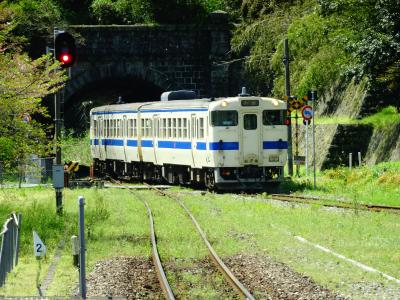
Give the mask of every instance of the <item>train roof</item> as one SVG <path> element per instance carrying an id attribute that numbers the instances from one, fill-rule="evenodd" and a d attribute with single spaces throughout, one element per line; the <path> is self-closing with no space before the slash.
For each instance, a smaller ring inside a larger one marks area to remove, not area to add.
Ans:
<path id="1" fill-rule="evenodd" d="M 157 101 L 153 102 L 137 102 L 121 104 L 114 104 L 96 107 L 91 110 L 91 113 L 102 112 L 127 111 L 142 111 L 158 109 L 199 108 L 207 108 L 211 105 L 217 104 L 222 101 L 235 102 L 245 99 L 260 99 L 265 101 L 277 103 L 282 104 L 287 104 L 284 101 L 273 98 L 254 96 L 237 96 L 235 97 L 207 98 L 198 99 L 182 100 Z"/>

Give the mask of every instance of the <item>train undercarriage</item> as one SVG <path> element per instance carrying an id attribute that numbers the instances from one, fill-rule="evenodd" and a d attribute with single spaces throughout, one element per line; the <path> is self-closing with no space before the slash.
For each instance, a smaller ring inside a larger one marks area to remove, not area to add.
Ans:
<path id="1" fill-rule="evenodd" d="M 127 163 L 123 161 L 111 160 L 107 160 L 103 161 L 97 159 L 93 160 L 94 176 L 101 177 L 108 175 L 114 178 L 126 178 L 132 181 L 142 182 L 143 181 L 155 183 L 166 183 L 180 185 L 190 185 L 200 187 L 205 187 L 210 190 L 223 190 L 227 191 L 238 190 L 262 190 L 274 185 L 279 184 L 283 179 L 283 167 L 278 166 L 268 167 L 260 167 L 252 165 L 241 167 L 229 167 L 207 168 L 197 169 L 189 166 L 166 164 L 162 166 L 144 162 L 135 162 Z"/>

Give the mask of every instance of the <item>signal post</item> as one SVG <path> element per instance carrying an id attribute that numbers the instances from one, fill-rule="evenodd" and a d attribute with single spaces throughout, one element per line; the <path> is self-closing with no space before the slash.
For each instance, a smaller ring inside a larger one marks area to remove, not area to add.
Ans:
<path id="1" fill-rule="evenodd" d="M 58 215 L 62 214 L 62 192 L 64 185 L 64 170 L 61 161 L 61 149 L 60 144 L 62 122 L 61 115 L 61 106 L 60 99 L 55 92 L 54 96 L 55 118 L 54 117 L 55 125 L 55 137 L 54 135 L 55 143 L 55 164 L 53 167 L 53 185 L 55 189 L 56 197 L 56 209 Z M 61 68 L 70 68 L 74 63 L 76 59 L 76 52 L 75 39 L 70 33 L 56 29 L 54 29 L 54 56 L 61 64 Z"/>

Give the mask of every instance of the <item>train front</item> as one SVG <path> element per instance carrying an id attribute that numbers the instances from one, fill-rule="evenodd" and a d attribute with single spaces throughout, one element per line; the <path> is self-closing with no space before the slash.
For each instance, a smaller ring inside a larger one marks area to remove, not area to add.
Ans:
<path id="1" fill-rule="evenodd" d="M 214 167 L 213 172 L 213 180 L 216 188 L 229 190 L 236 189 L 263 189 L 270 185 L 281 182 L 284 177 L 284 166 L 287 160 L 288 136 L 286 117 L 286 102 L 277 99 L 262 97 L 240 96 L 239 97 L 227 98 L 215 101 L 210 106 L 210 131 L 209 135 L 210 141 L 211 163 Z"/>

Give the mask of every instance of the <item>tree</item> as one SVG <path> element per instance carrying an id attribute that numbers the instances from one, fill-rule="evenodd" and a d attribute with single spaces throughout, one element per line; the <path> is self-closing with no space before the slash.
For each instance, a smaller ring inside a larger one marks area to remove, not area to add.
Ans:
<path id="1" fill-rule="evenodd" d="M 52 62 L 50 55 L 46 55 L 34 60 L 30 59 L 27 54 L 21 53 L 21 47 L 17 47 L 20 40 L 12 36 L 11 32 L 14 25 L 12 12 L 8 10 L 2 5 L 0 5 L 0 119 L 0 136 L 2 139 L 2 154 L 1 159 L 4 165 L 10 166 L 14 162 L 25 158 L 27 154 L 44 154 L 49 148 L 49 141 L 46 135 L 46 126 L 35 121 L 35 117 L 47 115 L 47 111 L 42 104 L 42 98 L 57 91 L 62 85 L 66 78 L 64 72 L 58 69 L 58 62 Z"/>

